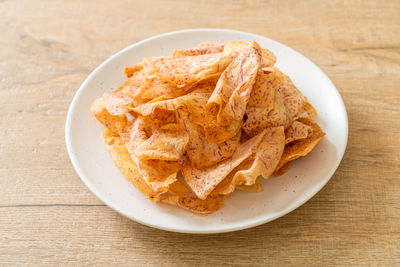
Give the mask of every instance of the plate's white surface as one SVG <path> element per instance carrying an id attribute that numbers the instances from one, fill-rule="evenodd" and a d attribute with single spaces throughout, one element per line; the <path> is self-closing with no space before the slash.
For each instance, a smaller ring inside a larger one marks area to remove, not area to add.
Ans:
<path id="1" fill-rule="evenodd" d="M 107 60 L 89 75 L 77 92 L 71 104 L 66 121 L 66 144 L 73 165 L 82 180 L 95 195 L 114 210 L 142 224 L 166 230 L 191 233 L 213 233 L 239 230 L 268 222 L 286 214 L 303 204 L 318 192 L 328 181 L 340 163 L 346 147 L 348 132 L 347 114 L 342 100 L 336 88 L 325 74 L 312 62 L 294 50 L 268 38 L 244 32 L 218 29 L 195 29 L 166 33 L 137 43 L 119 52 Z M 303 93 L 318 112 L 317 122 L 327 134 L 307 157 L 297 160 L 286 174 L 278 178 L 273 177 L 263 181 L 264 193 L 251 193 L 237 190 L 225 200 L 225 206 L 218 212 L 208 215 L 197 215 L 173 206 L 153 204 L 132 185 L 125 178 L 114 165 L 105 147 L 102 135 L 104 129 L 89 111 L 89 107 L 95 98 L 102 96 L 103 92 L 117 89 L 126 79 L 123 72 L 123 67 L 137 63 L 144 57 L 170 55 L 175 48 L 190 48 L 201 42 L 215 40 L 224 41 L 239 40 L 247 42 L 256 41 L 263 47 L 270 49 L 277 57 L 277 66 L 292 79 L 294 83 Z"/>

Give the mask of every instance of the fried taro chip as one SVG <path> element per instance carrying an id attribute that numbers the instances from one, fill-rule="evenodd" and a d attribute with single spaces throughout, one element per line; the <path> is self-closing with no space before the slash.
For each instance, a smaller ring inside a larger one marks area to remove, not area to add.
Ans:
<path id="1" fill-rule="evenodd" d="M 178 196 L 185 196 L 193 192 L 183 184 L 180 180 L 176 180 L 176 181 L 171 184 L 170 184 L 169 188 L 169 192 L 173 195 Z"/>
<path id="2" fill-rule="evenodd" d="M 249 136 L 254 136 L 268 126 L 283 124 L 286 119 L 286 114 L 282 96 L 279 91 L 280 78 L 275 72 L 265 73 L 261 70 L 257 76 L 245 113 L 247 118 L 242 128 Z"/>
<path id="3" fill-rule="evenodd" d="M 186 182 L 195 194 L 201 199 L 205 199 L 231 171 L 244 161 L 254 153 L 256 152 L 258 146 L 265 134 L 265 131 L 263 132 L 244 143 L 239 145 L 234 153 L 231 158 L 221 162 L 216 165 L 206 168 L 202 169 L 198 169 L 192 166 L 184 166 L 181 171 L 184 178 Z"/>
<path id="4" fill-rule="evenodd" d="M 233 179 L 234 173 L 235 175 L 235 170 L 239 170 L 244 167 L 248 166 L 249 164 L 248 162 L 244 162 L 244 163 L 240 165 L 234 170 L 214 189 L 210 195 L 228 195 L 234 191 L 236 189 L 243 190 L 241 191 L 256 192 L 261 192 L 264 190 L 260 181 L 260 177 L 256 178 L 255 183 L 251 185 L 236 185 L 234 180 Z"/>
<path id="5" fill-rule="evenodd" d="M 240 130 L 237 135 L 219 144 L 215 144 L 208 141 L 206 138 L 203 127 L 191 120 L 191 115 L 187 110 L 183 109 L 178 111 L 180 121 L 184 126 L 186 130 L 189 135 L 189 142 L 187 148 L 187 155 L 191 163 L 194 167 L 199 169 L 211 166 L 232 156 L 237 147 L 238 146 L 241 134 Z"/>
<path id="6" fill-rule="evenodd" d="M 141 64 L 134 65 L 131 69 L 127 68 L 125 70 L 130 74 L 128 81 L 117 91 L 123 94 L 130 96 L 135 106 L 149 101 L 155 98 L 166 95 L 171 95 L 178 96 L 186 93 L 186 88 L 182 87 L 178 88 L 171 84 L 161 80 L 157 75 L 151 75 L 154 71 L 155 67 L 154 65 L 165 59 L 163 58 L 144 58 Z"/>
<path id="7" fill-rule="evenodd" d="M 117 92 L 111 93 L 106 91 L 103 95 L 104 103 L 106 108 L 111 115 L 123 115 L 127 113 L 129 108 L 132 104 L 133 100 L 131 96 L 127 95 L 122 92 Z"/>
<path id="8" fill-rule="evenodd" d="M 277 71 L 278 74 L 281 78 L 281 92 L 284 98 L 284 102 L 288 119 L 287 123 L 288 124 L 284 125 L 286 129 L 291 123 L 299 112 L 301 112 L 305 104 L 306 100 L 306 99 L 302 94 L 295 86 L 289 77 L 278 70 Z"/>
<path id="9" fill-rule="evenodd" d="M 160 193 L 155 192 L 144 180 L 138 170 L 136 164 L 132 160 L 129 153 L 126 148 L 121 139 L 116 133 L 108 129 L 106 129 L 104 133 L 104 137 L 106 142 L 106 146 L 110 153 L 112 159 L 115 165 L 136 188 L 152 201 L 155 202 L 159 201 Z"/>
<path id="10" fill-rule="evenodd" d="M 302 110 L 295 116 L 295 120 L 302 118 L 304 119 L 308 119 L 312 121 L 316 119 L 317 113 L 313 106 L 307 101 L 305 101 Z"/>
<path id="11" fill-rule="evenodd" d="M 218 125 L 213 125 L 211 122 L 210 124 L 208 119 L 208 123 L 204 125 L 205 134 L 208 141 L 218 144 L 226 141 L 234 137 L 240 129 L 243 123 L 243 120 L 232 120 L 231 123 L 226 126 Z"/>
<path id="12" fill-rule="evenodd" d="M 309 126 L 298 121 L 294 121 L 290 127 L 285 130 L 285 144 L 287 144 L 297 140 L 303 139 L 307 137 L 308 135 L 312 133 L 312 127 Z"/>
<path id="13" fill-rule="evenodd" d="M 258 177 L 253 185 L 237 185 L 236 188 L 243 191 L 254 192 L 263 192 L 263 188 L 261 182 L 260 183 L 260 178 Z"/>
<path id="14" fill-rule="evenodd" d="M 178 123 L 177 122 L 175 112 L 171 110 L 164 110 L 156 108 L 148 115 L 148 119 L 164 124 Z"/>
<path id="15" fill-rule="evenodd" d="M 189 137 L 185 130 L 178 124 L 169 124 L 159 128 L 155 130 L 151 136 L 136 147 L 135 152 L 136 155 L 139 159 L 144 160 L 156 159 L 161 160 L 176 161 L 181 158 L 185 151 L 189 140 Z"/>
<path id="16" fill-rule="evenodd" d="M 153 62 L 153 69 L 152 73 L 156 74 L 162 80 L 168 82 L 177 87 L 188 85 L 208 78 L 214 75 L 218 75 L 223 72 L 228 65 L 240 54 L 242 50 L 248 49 L 249 45 L 238 42 L 229 42 L 224 45 L 224 49 L 222 53 L 207 54 L 194 56 L 177 57 L 167 58 L 159 58 L 159 60 Z"/>
<path id="17" fill-rule="evenodd" d="M 261 175 L 264 179 L 268 179 L 274 171 L 283 153 L 285 145 L 285 136 L 283 126 L 279 127 L 265 129 L 263 138 L 257 148 L 257 151 L 232 171 L 230 175 L 221 182 L 213 192 L 213 194 L 228 194 L 234 191 L 237 186 L 241 186 L 242 188 L 246 188 L 246 186 L 252 186 L 256 183 L 259 176 Z M 257 186 L 252 187 L 257 189 Z"/>
<path id="18" fill-rule="evenodd" d="M 141 101 L 137 100 L 141 98 L 139 97 L 138 96 L 139 92 L 142 85 L 146 79 L 147 75 L 148 75 L 146 70 L 145 69 L 141 69 L 141 70 L 134 72 L 130 78 L 118 89 L 113 93 L 115 94 L 119 93 L 117 95 L 123 97 L 124 95 L 129 97 L 132 99 L 132 103 L 135 105 Z M 120 101 L 123 102 L 123 100 Z"/>
<path id="19" fill-rule="evenodd" d="M 129 78 L 133 76 L 135 73 L 136 72 L 137 72 L 143 69 L 143 65 L 141 64 L 135 64 L 137 65 L 129 66 L 125 67 L 124 70 L 125 75 Z"/>
<path id="20" fill-rule="evenodd" d="M 160 79 L 171 84 L 175 86 L 181 86 L 196 82 L 218 72 L 219 61 L 221 56 L 221 52 L 217 54 L 209 54 L 187 57 L 165 58 L 156 64 L 154 73 L 159 76 Z"/>
<path id="21" fill-rule="evenodd" d="M 314 123 L 307 119 L 300 119 L 300 122 L 309 126 L 312 128 L 312 132 L 307 138 L 295 141 L 288 144 L 286 146 L 282 156 L 274 172 L 275 175 L 281 175 L 288 170 L 292 161 L 298 158 L 306 155 L 313 150 L 314 146 L 315 147 L 325 134 L 318 125 L 319 124 Z"/>
<path id="22" fill-rule="evenodd" d="M 303 108 L 306 113 L 308 114 L 308 118 L 312 121 L 316 119 L 317 113 L 313 106 L 308 102 L 306 101 L 304 104 Z"/>
<path id="23" fill-rule="evenodd" d="M 230 41 L 232 42 L 227 42 L 224 46 L 224 51 L 225 53 L 229 53 L 229 52 L 238 54 L 241 51 L 245 49 L 250 45 L 246 43 L 239 41 Z M 276 58 L 274 54 L 269 50 L 267 49 L 261 48 L 261 55 L 262 53 L 261 62 L 261 67 L 265 68 L 274 66 L 276 62 Z"/>
<path id="24" fill-rule="evenodd" d="M 277 68 L 271 68 L 272 71 L 268 71 L 260 75 L 259 82 L 260 86 L 255 87 L 255 93 L 252 95 L 250 100 L 251 104 L 247 107 L 246 112 L 247 119 L 243 127 L 248 135 L 253 136 L 266 127 L 272 127 L 283 126 L 287 128 L 291 125 L 294 120 L 298 118 L 300 114 L 307 113 L 306 109 L 311 113 L 312 106 L 306 104 L 306 99 L 294 85 L 289 77 L 280 72 Z M 271 100 L 273 94 L 273 107 L 271 111 Z"/>
<path id="25" fill-rule="evenodd" d="M 216 108 L 217 118 L 218 122 L 225 122 L 226 125 L 231 119 L 235 119 L 239 120 L 243 117 L 244 111 L 250 96 L 253 85 L 260 66 L 260 48 L 257 43 L 253 43 L 250 47 L 239 54 L 224 71 L 219 79 L 215 89 L 208 102 L 206 108 L 208 114 Z"/>
<path id="26" fill-rule="evenodd" d="M 196 90 L 183 96 L 171 99 L 164 100 L 158 101 L 152 101 L 141 105 L 131 110 L 144 116 L 148 116 L 153 115 L 153 118 L 158 118 L 157 114 L 164 114 L 168 111 L 174 113 L 179 108 L 185 107 L 187 111 L 190 110 L 190 119 L 194 122 L 198 124 L 202 124 L 204 117 L 204 107 L 210 95 L 210 93 L 206 90 Z"/>
<path id="27" fill-rule="evenodd" d="M 169 190 L 168 187 L 177 180 L 177 172 L 181 169 L 181 165 L 176 162 L 157 160 L 136 160 L 139 171 L 142 175 L 144 179 L 154 191 L 159 192 L 166 192 Z"/>
<path id="28" fill-rule="evenodd" d="M 268 179 L 272 174 L 278 164 L 284 150 L 285 144 L 285 136 L 283 127 L 266 128 L 264 136 L 258 147 L 256 152 L 253 157 L 251 166 L 247 169 L 238 170 L 235 175 L 234 179 L 238 185 L 250 185 L 254 184 L 257 177 L 261 175 L 264 179 Z"/>
<path id="29" fill-rule="evenodd" d="M 202 43 L 191 49 L 177 50 L 169 57 L 145 57 L 139 64 L 124 68 L 128 80 L 116 91 L 104 93 L 103 97 L 95 100 L 90 110 L 100 122 L 108 128 L 104 135 L 107 147 L 115 164 L 132 183 L 151 200 L 174 205 L 198 213 L 209 213 L 222 208 L 224 197 L 237 189 L 255 192 L 263 191 L 259 176 L 267 178 L 272 174 L 280 175 L 287 171 L 295 159 L 310 152 L 324 135 L 318 124 L 312 123 L 317 113 L 288 77 L 275 67 L 276 57 L 271 51 L 261 48 L 256 42 L 248 43 L 234 41 L 226 43 L 210 42 Z M 180 170 L 185 181 L 177 179 Z"/>
<path id="30" fill-rule="evenodd" d="M 224 45 L 219 42 L 206 42 L 200 44 L 195 47 L 190 49 L 183 50 L 175 49 L 173 53 L 173 57 L 174 57 L 195 56 L 207 54 L 212 54 L 219 53 L 223 52 L 224 46 Z"/>
<path id="31" fill-rule="evenodd" d="M 110 113 L 114 115 L 118 115 L 126 113 L 131 106 L 134 106 L 150 100 L 146 95 L 143 98 L 143 94 L 151 85 L 153 90 L 148 90 L 148 94 L 151 96 L 152 94 L 157 95 L 174 91 L 174 88 L 170 88 L 170 84 L 164 84 L 155 82 L 154 83 L 152 79 L 148 78 L 148 69 L 142 69 L 133 72 L 129 79 L 118 89 L 112 93 L 106 92 L 104 95 L 105 103 L 106 107 Z"/>
<path id="32" fill-rule="evenodd" d="M 157 73 L 151 74 L 153 72 L 149 70 L 149 75 L 142 81 L 140 86 L 137 91 L 134 98 L 136 105 L 157 99 L 169 99 L 176 98 L 191 92 L 195 90 L 209 90 L 211 93 L 214 88 L 218 78 L 220 74 L 212 74 L 199 80 L 194 82 L 187 85 L 183 85 L 177 86 L 175 84 L 164 81 L 158 77 Z"/>
<path id="33" fill-rule="evenodd" d="M 293 163 L 295 161 L 293 160 L 291 161 L 286 162 L 283 166 L 278 169 L 274 171 L 274 175 L 276 176 L 280 176 L 287 172 Z"/>
<path id="34" fill-rule="evenodd" d="M 276 62 L 276 58 L 275 56 L 270 50 L 262 48 L 262 52 L 261 67 L 270 67 L 274 66 Z"/>
<path id="35" fill-rule="evenodd" d="M 176 161 L 171 161 L 154 159 L 144 160 L 138 158 L 136 154 L 136 149 L 149 138 L 158 127 L 157 123 L 154 123 L 142 117 L 138 117 L 138 118 L 120 129 L 119 128 L 119 133 L 122 139 L 122 140 L 131 156 L 132 160 L 136 163 L 139 172 L 143 178 L 154 191 L 159 192 L 167 192 L 169 185 L 177 180 L 177 172 L 181 169 L 181 165 Z"/>
<path id="36" fill-rule="evenodd" d="M 239 54 L 224 71 L 219 79 L 215 89 L 207 103 L 205 113 L 206 124 L 205 129 L 207 138 L 212 142 L 217 143 L 223 142 L 232 137 L 236 134 L 240 127 L 252 89 L 256 79 L 257 74 L 260 68 L 261 54 L 261 49 L 257 43 L 251 43 L 250 47 Z M 220 133 L 221 130 L 228 130 L 229 132 Z"/>
<path id="37" fill-rule="evenodd" d="M 90 110 L 98 120 L 101 123 L 106 127 L 114 132 L 118 132 L 119 128 L 127 123 L 127 119 L 125 115 L 111 115 L 107 110 L 104 103 L 104 99 L 102 98 L 98 98 L 93 102 L 90 108 Z"/>
<path id="38" fill-rule="evenodd" d="M 154 129 L 158 128 L 159 124 L 153 124 L 145 118 L 139 116 L 134 120 L 126 124 L 125 127 L 121 127 L 118 132 L 123 142 L 127 147 L 129 153 L 134 154 L 136 147 L 142 143 L 150 137 Z"/>
<path id="39" fill-rule="evenodd" d="M 185 94 L 187 90 L 184 86 L 179 88 L 161 80 L 157 76 L 153 75 L 148 75 L 144 80 L 140 86 L 136 95 L 135 94 L 136 103 L 140 103 L 147 102 L 155 98 L 163 96 L 179 96 Z"/>
<path id="40" fill-rule="evenodd" d="M 203 200 L 198 198 L 194 196 L 186 196 L 182 197 L 176 196 L 168 196 L 161 199 L 161 203 L 169 204 L 183 208 L 188 210 L 192 212 L 204 214 L 211 213 L 216 211 L 223 207 L 223 196 L 213 195 Z"/>

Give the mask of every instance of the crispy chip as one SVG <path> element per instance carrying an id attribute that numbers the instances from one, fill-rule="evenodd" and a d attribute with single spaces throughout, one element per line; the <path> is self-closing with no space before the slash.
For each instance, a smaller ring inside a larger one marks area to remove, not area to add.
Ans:
<path id="1" fill-rule="evenodd" d="M 136 164 L 132 160 L 128 151 L 125 146 L 122 142 L 120 137 L 109 129 L 106 129 L 104 133 L 104 137 L 106 141 L 106 146 L 109 151 L 112 158 L 117 168 L 120 169 L 127 179 L 146 196 L 151 200 L 155 202 L 159 200 L 160 193 L 153 191 L 151 187 L 144 181 L 138 170 Z"/>
<path id="2" fill-rule="evenodd" d="M 167 192 L 169 185 L 177 180 L 176 176 L 181 167 L 179 163 L 175 161 L 157 160 L 158 159 L 143 160 L 138 158 L 136 154 L 136 149 L 150 137 L 152 133 L 159 125 L 154 124 L 142 117 L 140 117 L 119 130 L 120 135 L 124 144 L 126 145 L 127 149 L 130 154 L 132 159 L 136 164 L 140 173 L 145 181 L 157 192 Z"/>
<path id="3" fill-rule="evenodd" d="M 142 85 L 145 81 L 148 74 L 148 73 L 147 69 L 141 69 L 141 70 L 134 72 L 130 78 L 125 82 L 123 86 L 122 86 L 116 91 L 121 94 L 130 96 L 132 99 L 133 104 L 136 105 L 143 102 L 143 101 L 138 95 L 140 91 L 140 89 Z"/>
<path id="4" fill-rule="evenodd" d="M 232 138 L 240 129 L 243 123 L 243 120 L 232 120 L 230 124 L 226 126 L 218 125 L 214 125 L 208 120 L 207 124 L 205 124 L 204 128 L 206 137 L 208 141 L 218 144 L 224 142 Z"/>
<path id="5" fill-rule="evenodd" d="M 261 183 L 259 178 L 258 177 L 253 185 L 237 185 L 236 188 L 240 190 L 251 192 L 263 192 L 263 188 Z"/>
<path id="6" fill-rule="evenodd" d="M 274 65 L 276 61 L 276 57 L 275 56 L 270 50 L 262 48 L 261 51 L 262 56 L 261 59 L 261 67 L 265 68 L 270 67 Z M 234 53 L 238 53 L 242 50 L 246 49 L 249 45 L 247 43 L 239 41 L 232 41 L 227 43 L 226 43 L 224 47 L 224 51 L 227 53 L 231 52 Z"/>
<path id="7" fill-rule="evenodd" d="M 251 186 L 255 184 L 260 175 L 266 179 L 270 177 L 274 171 L 282 155 L 284 148 L 285 136 L 283 127 L 276 127 L 274 128 L 269 128 L 264 131 L 264 135 L 262 140 L 258 146 L 257 151 L 245 161 L 237 167 L 231 173 L 213 192 L 213 194 L 228 194 L 234 191 L 236 186 Z"/>
<path id="8" fill-rule="evenodd" d="M 153 119 L 158 116 L 154 116 L 159 111 L 159 114 L 164 114 L 159 110 L 165 111 L 170 111 L 175 112 L 178 108 L 185 107 L 186 109 L 191 111 L 190 115 L 190 119 L 196 123 L 202 124 L 204 116 L 203 110 L 206 103 L 210 95 L 209 91 L 200 89 L 192 92 L 186 95 L 180 97 L 159 101 L 154 101 L 147 103 L 141 105 L 131 110 L 144 116 L 153 115 Z"/>
<path id="9" fill-rule="evenodd" d="M 176 180 L 176 181 L 171 184 L 170 184 L 169 188 L 169 192 L 174 195 L 177 196 L 185 196 L 193 192 L 183 184 L 180 180 Z"/>
<path id="10" fill-rule="evenodd" d="M 138 64 L 133 66 L 128 66 L 124 68 L 124 72 L 127 77 L 129 78 L 133 76 L 135 72 L 139 71 L 144 68 L 142 64 Z"/>
<path id="11" fill-rule="evenodd" d="M 246 112 L 247 119 L 242 128 L 252 137 L 266 127 L 270 127 L 283 126 L 287 128 L 291 125 L 294 120 L 298 118 L 300 114 L 304 111 L 304 107 L 308 108 L 306 104 L 306 99 L 296 87 L 294 86 L 289 77 L 280 72 L 277 68 L 274 68 L 260 75 L 259 82 L 260 86 L 255 88 L 257 90 L 251 97 L 250 103 L 252 104 L 247 107 Z M 270 110 L 271 106 L 270 101 L 272 94 L 274 98 L 272 110 Z"/>
<path id="12" fill-rule="evenodd" d="M 200 44 L 193 48 L 184 50 L 180 50 L 176 49 L 173 53 L 173 57 L 174 57 L 195 56 L 207 54 L 212 54 L 219 53 L 223 52 L 224 45 L 218 42 L 206 42 Z"/>
<path id="13" fill-rule="evenodd" d="M 285 144 L 287 144 L 294 141 L 306 138 L 308 135 L 312 133 L 312 128 L 308 125 L 302 123 L 298 121 L 294 121 L 292 125 L 287 129 L 285 131 Z"/>
<path id="14" fill-rule="evenodd" d="M 307 101 L 305 101 L 305 102 L 302 109 L 301 110 L 295 117 L 295 120 L 302 118 L 308 119 L 312 121 L 316 119 L 317 113 L 313 106 Z"/>
<path id="15" fill-rule="evenodd" d="M 306 101 L 304 104 L 303 108 L 309 116 L 307 117 L 311 120 L 315 120 L 317 115 L 317 113 L 313 106 L 308 102 Z"/>
<path id="16" fill-rule="evenodd" d="M 231 171 L 254 153 L 256 152 L 258 146 L 265 134 L 265 131 L 263 132 L 244 143 L 239 145 L 234 153 L 231 158 L 221 162 L 214 166 L 209 167 L 204 169 L 198 169 L 192 166 L 185 166 L 181 171 L 184 178 L 186 182 L 195 194 L 201 199 L 205 199 L 215 188 Z"/>
<path id="17" fill-rule="evenodd" d="M 289 126 L 296 116 L 302 109 L 306 101 L 306 99 L 298 89 L 294 85 L 289 77 L 278 70 L 277 71 L 278 75 L 280 75 L 282 83 L 281 86 L 281 92 L 284 98 L 284 102 L 288 119 L 288 124 L 284 125 L 286 129 Z"/>
<path id="18" fill-rule="evenodd" d="M 189 141 L 187 149 L 187 155 L 191 162 L 192 166 L 199 168 L 203 168 L 211 166 L 232 156 L 238 145 L 240 139 L 241 131 L 238 132 L 237 135 L 219 144 L 212 143 L 207 140 L 202 126 L 196 123 L 197 117 L 193 121 L 193 114 L 190 114 L 187 110 L 183 109 L 178 111 L 180 120 L 184 126 L 189 135 Z"/>
<path id="19" fill-rule="evenodd" d="M 269 128 L 265 130 L 265 134 L 255 153 L 253 161 L 250 167 L 251 168 L 239 170 L 237 171 L 233 179 L 236 180 L 236 184 L 243 185 L 251 185 L 255 183 L 255 179 L 260 175 L 266 179 L 270 177 L 278 164 L 284 150 L 285 144 L 284 146 L 285 138 L 284 131 L 283 127 L 276 127 L 274 128 Z"/>
<path id="20" fill-rule="evenodd" d="M 180 86 L 196 82 L 218 72 L 218 67 L 221 53 L 216 54 L 208 54 L 188 57 L 166 58 L 159 62 L 154 66 L 157 68 L 155 72 L 160 78 L 160 79 L 176 86 Z"/>
<path id="21" fill-rule="evenodd" d="M 244 131 L 251 136 L 255 135 L 267 126 L 277 125 L 282 124 L 282 121 L 286 120 L 286 114 L 284 109 L 283 98 L 278 89 L 281 80 L 275 72 L 267 73 L 260 71 L 257 76 L 246 110 L 247 119 L 243 126 Z"/>
<path id="22" fill-rule="evenodd" d="M 177 122 L 175 112 L 176 111 L 169 110 L 165 110 L 156 108 L 148 115 L 148 119 L 150 119 L 150 120 L 164 124 L 178 123 Z"/>
<path id="23" fill-rule="evenodd" d="M 135 153 L 137 157 L 143 160 L 156 159 L 162 160 L 177 161 L 184 153 L 189 140 L 189 137 L 185 130 L 178 124 L 169 124 L 155 130 L 153 134 L 139 145 L 135 148 Z"/>
<path id="24" fill-rule="evenodd" d="M 276 62 L 276 58 L 275 56 L 270 50 L 266 49 L 262 49 L 262 56 L 261 63 L 261 67 L 265 68 L 266 67 L 273 67 Z"/>
<path id="25" fill-rule="evenodd" d="M 240 42 L 229 42 L 224 45 L 224 49 L 222 53 L 207 54 L 194 56 L 176 57 L 169 57 L 161 58 L 157 61 L 153 62 L 154 72 L 159 76 L 161 80 L 168 82 L 176 86 L 186 85 L 206 79 L 213 75 L 222 73 L 226 67 L 230 64 L 233 59 L 237 57 L 242 50 L 247 49 L 248 45 Z"/>
<path id="26" fill-rule="evenodd" d="M 123 115 L 127 113 L 129 108 L 132 104 L 133 98 L 128 95 L 125 94 L 121 92 L 116 92 L 112 93 L 108 92 L 103 93 L 104 104 L 105 106 L 108 111 L 111 115 Z"/>
<path id="27" fill-rule="evenodd" d="M 134 105 L 135 106 L 149 101 L 155 98 L 160 97 L 166 95 L 170 95 L 177 96 L 185 94 L 188 88 L 182 87 L 179 88 L 171 84 L 161 80 L 158 76 L 152 74 L 154 71 L 155 66 L 154 65 L 162 61 L 165 58 L 144 58 L 141 64 L 135 65 L 126 70 L 130 76 L 129 75 L 130 79 L 118 90 L 121 94 L 130 96 Z"/>
<path id="28" fill-rule="evenodd" d="M 275 170 L 274 173 L 275 176 L 280 176 L 287 172 L 293 163 L 295 161 L 293 160 L 291 161 L 286 162 L 283 166 L 278 169 Z"/>
<path id="29" fill-rule="evenodd" d="M 204 107 L 216 84 L 216 80 L 213 76 L 204 80 L 191 86 L 191 92 L 185 95 L 174 98 L 172 95 L 165 95 L 154 99 L 148 102 L 131 109 L 131 110 L 144 116 L 147 116 L 153 120 L 158 120 L 167 123 L 171 123 L 176 122 L 175 117 L 176 110 L 183 107 L 190 111 L 190 119 L 198 124 L 203 125 L 204 111 L 203 113 Z"/>
<path id="30" fill-rule="evenodd" d="M 215 89 L 207 103 L 205 111 L 206 126 L 205 128 L 207 137 L 211 142 L 220 143 L 236 135 L 237 132 L 241 125 L 242 119 L 258 72 L 260 68 L 261 54 L 261 49 L 257 43 L 251 43 L 251 46 L 238 55 L 225 70 L 218 81 Z M 227 130 L 230 132 L 222 134 L 220 130 Z"/>
<path id="31" fill-rule="evenodd" d="M 142 83 L 138 90 L 136 96 L 135 94 L 136 103 L 140 103 L 149 101 L 155 98 L 163 96 L 178 96 L 182 95 L 186 93 L 188 89 L 184 87 L 179 88 L 171 85 L 170 83 L 164 82 L 156 76 L 148 76 Z"/>
<path id="32" fill-rule="evenodd" d="M 118 132 L 119 127 L 124 125 L 127 123 L 127 119 L 125 115 L 119 115 L 115 116 L 110 114 L 105 107 L 104 100 L 103 98 L 98 98 L 93 102 L 90 108 L 90 110 L 98 120 L 101 123 L 109 129 L 115 132 Z"/>
<path id="33" fill-rule="evenodd" d="M 230 41 L 225 43 L 215 42 L 206 42 L 189 49 L 175 50 L 172 56 L 162 57 L 146 57 L 138 64 L 124 68 L 128 80 L 114 92 L 105 92 L 103 97 L 95 100 L 90 110 L 100 122 L 108 128 L 104 134 L 106 145 L 115 164 L 136 187 L 151 200 L 180 207 L 196 213 L 211 213 L 221 208 L 225 197 L 236 189 L 257 192 L 263 191 L 259 177 L 269 178 L 271 174 L 280 175 L 287 171 L 296 158 L 307 155 L 325 134 L 313 120 L 317 117 L 316 111 L 288 77 L 275 67 L 276 57 L 270 50 L 261 47 L 255 42 Z"/>
<path id="34" fill-rule="evenodd" d="M 307 138 L 295 141 L 290 143 L 286 146 L 282 156 L 274 172 L 275 175 L 282 175 L 284 172 L 280 169 L 284 167 L 284 170 L 287 171 L 290 165 L 286 166 L 284 165 L 300 157 L 307 155 L 318 143 L 325 134 L 318 125 L 319 124 L 314 123 L 307 119 L 300 119 L 300 123 L 301 122 L 312 127 L 312 132 Z"/>
<path id="35" fill-rule="evenodd" d="M 218 210 L 223 207 L 223 196 L 213 195 L 203 200 L 198 198 L 194 196 L 181 197 L 177 196 L 169 196 L 165 198 L 161 199 L 161 203 L 164 203 L 180 207 L 191 211 L 197 213 L 205 214 L 214 212 Z"/>

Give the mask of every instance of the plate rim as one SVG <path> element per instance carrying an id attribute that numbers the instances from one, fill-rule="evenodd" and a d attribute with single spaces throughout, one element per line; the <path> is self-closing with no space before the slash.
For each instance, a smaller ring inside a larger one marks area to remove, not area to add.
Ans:
<path id="1" fill-rule="evenodd" d="M 65 125 L 65 140 L 68 154 L 74 169 L 82 181 L 95 196 L 110 208 L 122 215 L 134 221 L 144 225 L 158 229 L 172 232 L 196 234 L 213 234 L 238 231 L 258 226 L 270 222 L 288 214 L 303 205 L 312 198 L 328 183 L 340 164 L 346 151 L 348 142 L 348 117 L 346 108 L 342 97 L 334 84 L 327 75 L 321 68 L 308 58 L 292 48 L 282 43 L 261 35 L 237 30 L 218 28 L 193 28 L 168 32 L 152 36 L 123 48 L 106 59 L 89 74 L 76 92 L 68 109 Z M 344 113 L 345 139 L 343 151 L 328 175 L 326 175 L 327 179 L 320 184 L 317 188 L 308 195 L 299 201 L 297 201 L 291 206 L 278 212 L 273 216 L 267 218 L 263 217 L 256 219 L 252 222 L 238 226 L 234 226 L 222 229 L 218 228 L 204 230 L 204 229 L 189 230 L 171 227 L 164 227 L 158 224 L 150 223 L 139 218 L 133 217 L 129 215 L 112 203 L 108 203 L 102 196 L 102 195 L 89 180 L 85 176 L 74 154 L 74 150 L 71 143 L 71 131 L 72 115 L 73 111 L 76 107 L 78 99 L 93 76 L 107 64 L 112 61 L 121 54 L 125 53 L 129 50 L 148 42 L 171 35 L 198 32 L 217 32 L 234 33 L 251 37 L 267 39 L 290 50 L 298 55 L 304 60 L 312 64 L 335 90 Z"/>

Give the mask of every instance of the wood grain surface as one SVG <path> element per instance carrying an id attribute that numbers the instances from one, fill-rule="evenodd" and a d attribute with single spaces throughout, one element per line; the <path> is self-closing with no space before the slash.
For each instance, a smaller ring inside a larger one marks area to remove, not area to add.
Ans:
<path id="1" fill-rule="evenodd" d="M 203 0 L 199 1 L 168 0 L 164 1 L 108 1 L 104 0 L 68 1 L 0 0 L 0 266 L 210 266 L 214 265 L 265 266 L 400 266 L 400 1 L 246 1 L 242 0 L 222 1 Z M 286 216 L 265 225 L 237 232 L 213 235 L 195 235 L 172 233 L 146 227 L 121 216 L 103 204 L 84 185 L 73 169 L 65 148 L 64 127 L 68 107 L 77 89 L 90 72 L 104 60 L 126 46 L 153 35 L 175 30 L 200 27 L 214 27 L 235 29 L 264 35 L 293 47 L 320 66 L 334 82 L 343 97 L 349 115 L 349 137 L 347 150 L 340 166 L 331 180 L 317 195 L 304 205 Z"/>

